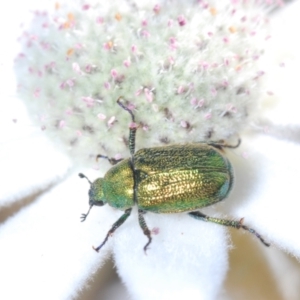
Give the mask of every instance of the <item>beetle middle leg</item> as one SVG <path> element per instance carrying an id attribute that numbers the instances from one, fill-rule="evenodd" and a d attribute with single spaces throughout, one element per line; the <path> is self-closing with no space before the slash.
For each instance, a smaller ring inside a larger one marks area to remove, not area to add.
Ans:
<path id="1" fill-rule="evenodd" d="M 130 215 L 132 210 L 132 208 L 128 208 L 130 209 L 125 210 L 124 214 L 113 224 L 111 228 L 108 232 L 103 242 L 97 247 L 95 248 L 94 246 L 93 249 L 98 252 L 104 246 L 108 239 L 115 231 L 118 228 L 125 222 Z"/>
<path id="2" fill-rule="evenodd" d="M 104 155 L 99 154 L 96 156 L 96 160 L 97 162 L 99 158 L 103 158 L 108 160 L 112 166 L 113 165 L 114 165 L 123 160 L 123 158 L 118 159 L 112 158 L 109 157 Z"/>
<path id="3" fill-rule="evenodd" d="M 269 247 L 271 245 L 265 241 L 259 233 L 258 233 L 253 229 L 247 226 L 243 225 L 243 217 L 240 221 L 224 219 L 211 217 L 204 214 L 198 211 L 194 211 L 196 212 L 190 212 L 189 215 L 197 219 L 209 222 L 211 222 L 225 226 L 232 227 L 238 229 L 242 228 L 243 229 L 251 233 L 257 237 L 265 246 Z"/>
<path id="4" fill-rule="evenodd" d="M 144 247 L 144 251 L 146 255 L 146 251 L 152 240 L 151 234 L 150 230 L 149 230 L 144 218 L 143 214 L 146 213 L 143 210 L 139 209 L 138 212 L 139 224 L 141 228 L 142 229 L 144 234 L 148 237 L 148 241 L 146 245 Z"/>

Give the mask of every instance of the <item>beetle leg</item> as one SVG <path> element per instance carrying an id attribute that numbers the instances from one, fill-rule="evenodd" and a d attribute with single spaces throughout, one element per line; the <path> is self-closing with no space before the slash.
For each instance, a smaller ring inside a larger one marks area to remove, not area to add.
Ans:
<path id="1" fill-rule="evenodd" d="M 107 156 L 99 154 L 96 156 L 96 160 L 97 162 L 99 158 L 103 158 L 108 160 L 112 166 L 113 165 L 114 165 L 123 160 L 123 158 L 117 159 L 111 158 Z"/>
<path id="2" fill-rule="evenodd" d="M 135 139 L 137 127 L 135 124 L 135 118 L 133 112 L 120 101 L 121 97 L 117 100 L 118 105 L 125 110 L 131 115 L 132 123 L 133 123 L 129 128 L 129 148 L 132 158 L 135 152 Z"/>
<path id="3" fill-rule="evenodd" d="M 254 229 L 250 228 L 247 226 L 243 225 L 243 218 L 239 221 L 224 219 L 211 217 L 204 214 L 198 211 L 194 211 L 196 212 L 190 212 L 189 215 L 197 219 L 209 222 L 211 222 L 225 226 L 233 227 L 234 228 L 239 229 L 241 228 L 251 233 L 257 237 L 265 246 L 269 247 L 271 245 L 265 241 L 260 234 L 255 231 Z"/>
<path id="4" fill-rule="evenodd" d="M 227 148 L 229 148 L 234 149 L 239 147 L 241 143 L 241 139 L 239 137 L 237 144 L 235 145 L 226 144 L 226 143 L 222 141 L 218 142 L 211 142 L 207 143 L 207 144 L 212 146 L 218 149 Z"/>
<path id="5" fill-rule="evenodd" d="M 146 245 L 144 247 L 144 251 L 146 255 L 146 251 L 152 240 L 151 235 L 151 233 L 149 229 L 148 228 L 143 215 L 145 213 L 144 211 L 139 209 L 138 212 L 139 224 L 142 230 L 143 230 L 144 236 L 145 234 L 148 238 L 148 241 Z"/>
<path id="6" fill-rule="evenodd" d="M 94 246 L 93 249 L 98 252 L 104 246 L 108 239 L 115 231 L 118 228 L 123 224 L 130 215 L 131 214 L 132 208 L 128 208 L 130 209 L 125 210 L 124 214 L 113 224 L 111 228 L 108 232 L 103 242 L 97 247 L 95 248 Z"/>

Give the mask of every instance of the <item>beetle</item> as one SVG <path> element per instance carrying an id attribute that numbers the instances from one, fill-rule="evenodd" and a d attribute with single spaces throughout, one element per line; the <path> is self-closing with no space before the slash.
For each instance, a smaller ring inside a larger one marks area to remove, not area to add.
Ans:
<path id="1" fill-rule="evenodd" d="M 98 251 L 104 246 L 108 239 L 126 220 L 130 216 L 133 206 L 137 205 L 139 225 L 148 239 L 144 249 L 145 253 L 152 240 L 151 233 L 144 219 L 144 212 L 161 213 L 179 213 L 186 212 L 193 218 L 235 228 L 241 228 L 253 234 L 266 246 L 270 245 L 253 229 L 243 224 L 243 217 L 240 221 L 211 217 L 206 215 L 197 210 L 204 207 L 209 206 L 226 198 L 231 190 L 234 179 L 232 165 L 222 152 L 222 148 L 237 148 L 241 142 L 234 146 L 216 142 L 180 144 L 141 149 L 135 152 L 135 140 L 137 127 L 133 112 L 121 102 L 121 97 L 117 101 L 119 106 L 131 115 L 132 124 L 129 128 L 129 142 L 130 158 L 117 160 L 103 155 L 98 155 L 97 158 L 106 158 L 113 166 L 108 171 L 103 178 L 99 178 L 92 182 L 83 174 L 79 173 L 80 178 L 86 178 L 90 184 L 89 195 L 89 203 L 90 207 L 87 213 L 81 216 L 82 222 L 85 221 L 90 211 L 93 206 L 102 206 L 107 203 L 114 208 L 124 211 L 123 215 L 114 223 L 101 244 L 93 250 Z"/>

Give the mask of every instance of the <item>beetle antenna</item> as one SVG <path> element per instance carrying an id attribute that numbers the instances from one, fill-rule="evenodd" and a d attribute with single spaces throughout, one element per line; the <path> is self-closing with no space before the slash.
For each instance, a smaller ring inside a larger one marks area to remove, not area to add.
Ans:
<path id="1" fill-rule="evenodd" d="M 82 214 L 80 218 L 81 218 L 81 222 L 84 222 L 89 214 L 91 209 L 92 209 L 93 205 L 91 205 L 87 213 L 86 214 Z"/>
<path id="2" fill-rule="evenodd" d="M 86 178 L 90 185 L 92 185 L 92 183 L 88 178 L 88 177 L 81 173 L 80 173 L 77 175 L 81 178 Z"/>

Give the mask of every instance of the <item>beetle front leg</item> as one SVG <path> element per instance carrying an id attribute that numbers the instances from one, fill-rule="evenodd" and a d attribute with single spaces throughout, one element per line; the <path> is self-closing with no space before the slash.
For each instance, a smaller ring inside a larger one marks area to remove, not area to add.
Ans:
<path id="1" fill-rule="evenodd" d="M 229 148 L 234 149 L 239 147 L 241 143 L 241 139 L 239 138 L 238 137 L 238 141 L 236 145 L 232 145 L 228 144 L 227 143 L 222 141 L 218 142 L 208 142 L 207 144 L 221 150 L 223 148 Z"/>
<path id="2" fill-rule="evenodd" d="M 146 255 L 146 251 L 152 240 L 151 233 L 149 229 L 148 228 L 143 215 L 145 213 L 144 211 L 139 209 L 138 212 L 139 224 L 142 230 L 143 230 L 144 236 L 145 234 L 148 238 L 148 241 L 146 245 L 144 247 L 144 251 Z"/>
<path id="3" fill-rule="evenodd" d="M 243 229 L 251 233 L 257 237 L 265 246 L 269 247 L 271 245 L 265 241 L 260 234 L 255 231 L 254 229 L 250 228 L 247 226 L 243 225 L 243 218 L 239 221 L 224 219 L 211 217 L 204 214 L 198 211 L 194 211 L 196 212 L 190 212 L 189 215 L 197 219 L 209 222 L 211 222 L 225 226 L 232 227 L 238 229 L 242 228 Z"/>
<path id="4" fill-rule="evenodd" d="M 104 246 L 108 239 L 115 231 L 118 228 L 123 224 L 130 215 L 132 210 L 132 208 L 130 208 L 124 211 L 126 212 L 113 224 L 111 228 L 108 232 L 103 242 L 97 247 L 95 248 L 94 246 L 93 249 L 98 252 Z"/>

